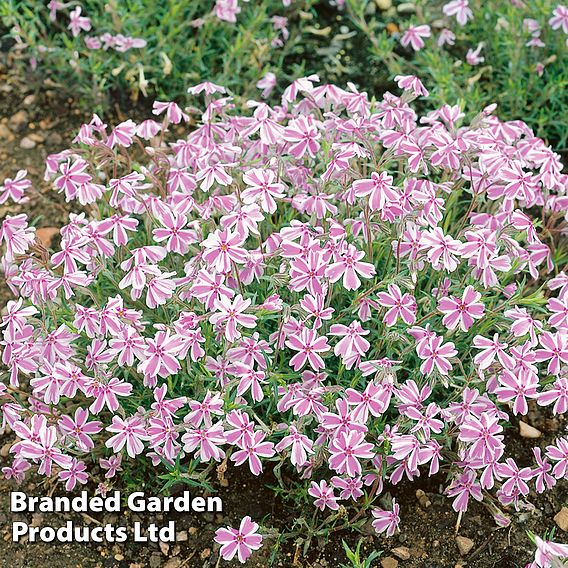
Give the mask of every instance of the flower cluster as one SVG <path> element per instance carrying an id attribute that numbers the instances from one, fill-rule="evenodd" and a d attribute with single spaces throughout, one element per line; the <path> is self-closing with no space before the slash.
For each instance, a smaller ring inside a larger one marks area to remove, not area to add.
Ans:
<path id="1" fill-rule="evenodd" d="M 415 51 L 421 51 L 426 45 L 424 40 L 432 36 L 432 27 L 426 24 L 408 26 L 401 37 L 400 42 L 403 47 L 410 47 Z M 459 26 L 464 26 L 475 17 L 467 0 L 452 0 L 442 7 L 443 15 L 448 19 L 455 18 Z M 525 18 L 523 22 L 523 33 L 528 36 L 526 40 L 526 47 L 539 49 L 544 48 L 546 44 L 541 39 L 542 28 L 539 22 L 532 18 Z M 558 4 L 548 21 L 548 24 L 552 30 L 561 30 L 568 35 L 568 8 Z M 456 34 L 447 27 L 443 27 L 438 34 L 437 42 L 438 48 L 447 45 L 454 46 L 456 39 Z M 467 63 L 473 66 L 484 62 L 484 58 L 479 55 L 484 45 L 481 41 L 475 50 L 470 48 L 467 53 L 466 58 Z M 565 42 L 568 46 L 568 37 Z M 450 20 L 447 25 L 451 27 Z"/>
<path id="2" fill-rule="evenodd" d="M 555 266 L 564 259 L 568 180 L 558 156 L 521 121 L 501 122 L 488 106 L 467 125 L 460 107 L 445 105 L 420 118 L 410 104 L 428 91 L 415 76 L 396 77 L 403 92 L 374 101 L 351 85 L 345 90 L 310 75 L 288 86 L 278 107 L 250 100 L 248 113 L 238 114 L 222 86 L 202 82 L 189 92 L 206 100 L 200 122 L 174 102 L 155 102 L 154 117 L 139 123 L 129 119 L 111 128 L 97 115 L 80 129 L 73 147 L 48 157 L 45 178 L 69 200 L 85 206 L 85 213 L 69 215 L 58 251 L 47 251 L 38 241 L 25 215 L 7 216 L 0 229 L 5 277 L 17 299 L 9 302 L 2 318 L 2 363 L 8 368 L 0 393 L 2 418 L 18 435 L 6 475 L 22 480 L 29 469 L 60 478 L 68 491 L 92 478 L 109 486 L 128 460 L 146 458 L 158 467 L 202 479 L 217 461 L 245 467 L 258 476 L 268 467 L 289 467 L 303 482 L 303 497 L 328 516 L 340 508 L 357 511 L 366 503 L 376 531 L 392 535 L 401 523 L 397 501 L 376 507 L 385 485 L 443 471 L 449 480 L 446 490 L 456 511 L 466 512 L 472 499 L 484 503 L 501 524 L 535 492 L 544 492 L 568 475 L 568 437 L 561 435 L 552 443 L 534 447 L 533 465 L 522 467 L 506 444 L 504 430 L 515 416 L 526 417 L 530 404 L 558 416 L 568 410 L 568 276 Z M 222 529 L 217 535 L 224 557 L 244 559 L 262 543 L 255 523 L 245 517 L 239 529 Z M 5 198 L 21 199 L 27 188 L 23 172 L 3 184 Z M 98 463 L 106 474 L 103 481 L 92 470 Z M 187 135 L 175 136 L 186 122 Z"/>

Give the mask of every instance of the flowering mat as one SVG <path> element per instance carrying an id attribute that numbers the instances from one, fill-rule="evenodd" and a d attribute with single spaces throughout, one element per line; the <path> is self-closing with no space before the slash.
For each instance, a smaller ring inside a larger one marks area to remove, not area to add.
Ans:
<path id="1" fill-rule="evenodd" d="M 30 494 L 89 493 L 183 491 L 222 497 L 223 513 L 176 516 L 176 544 L 89 546 L 101 556 L 87 561 L 82 546 L 7 543 L 0 556 L 7 565 L 35 565 L 50 561 L 57 566 L 213 566 L 246 560 L 252 566 L 337 566 L 359 547 L 362 558 L 380 550 L 380 558 L 408 566 L 521 566 L 536 558 L 567 553 L 547 532 L 565 501 L 568 460 L 565 415 L 568 403 L 568 278 L 565 274 L 566 180 L 558 156 L 519 121 L 503 123 L 491 106 L 467 123 L 458 107 L 446 105 L 423 117 L 415 113 L 415 99 L 429 94 L 414 76 L 398 77 L 399 91 L 376 101 L 358 90 L 322 84 L 313 76 L 293 82 L 277 107 L 254 101 L 241 110 L 218 84 L 203 83 L 190 90 L 196 110 L 158 101 L 148 115 L 134 121 L 94 116 L 64 132 L 69 149 L 53 148 L 41 172 L 34 161 L 6 168 L 1 190 L 4 275 L 10 290 L 2 315 L 3 416 L 3 498 L 18 487 Z M 63 515 L 85 526 L 121 521 L 114 515 Z M 5 522 L 19 519 L 37 526 L 51 523 L 49 514 L 12 515 L 3 503 Z M 139 516 L 146 522 L 166 523 L 166 514 Z M 63 226 L 57 236 L 42 227 Z"/>

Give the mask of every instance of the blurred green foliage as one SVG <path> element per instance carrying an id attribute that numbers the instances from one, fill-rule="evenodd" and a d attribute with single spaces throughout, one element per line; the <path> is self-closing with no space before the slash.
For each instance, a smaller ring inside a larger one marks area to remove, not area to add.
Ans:
<path id="1" fill-rule="evenodd" d="M 10 58 L 14 64 L 21 63 L 29 70 L 30 62 L 38 62 L 35 77 L 46 77 L 75 94 L 84 104 L 101 110 L 114 98 L 181 99 L 188 86 L 208 79 L 247 99 L 260 97 L 256 84 L 268 70 L 276 74 L 278 83 L 272 103 L 292 79 L 310 73 L 318 73 L 323 81 L 345 84 L 348 80 L 377 96 L 394 87 L 392 81 L 396 74 L 414 74 L 420 77 L 432 94 L 423 111 L 446 102 L 461 105 L 467 113 L 497 101 L 501 119 L 522 119 L 549 143 L 566 152 L 568 144 L 568 58 L 567 35 L 561 30 L 552 30 L 548 22 L 557 4 L 556 0 L 469 0 L 474 18 L 464 26 L 442 14 L 442 0 L 417 0 L 408 3 L 395 0 L 347 0 L 343 3 L 329 0 L 294 0 L 288 8 L 279 0 L 240 1 L 235 23 L 221 21 L 214 13 L 215 0 L 184 1 L 180 0 L 88 0 L 67 3 L 53 23 L 49 18 L 49 10 L 44 0 L 6 0 L 0 4 L 0 16 L 7 40 L 11 42 Z M 85 36 L 99 36 L 105 32 L 143 38 L 148 45 L 124 52 L 86 48 Z M 417 53 L 400 45 L 400 36 L 409 25 L 426 23 L 432 26 L 432 37 L 426 40 L 426 47 Z M 93 29 L 74 38 L 68 29 L 69 13 L 77 4 L 92 19 Z M 527 17 L 539 22 L 543 47 L 526 46 L 532 35 L 523 23 Z M 466 52 L 481 43 L 485 61 L 474 67 L 465 61 Z M 444 26 L 456 33 L 455 45 L 439 47 L 436 40 Z M 275 24 L 274 17 L 286 17 L 287 40 Z M 274 40 L 283 40 L 281 45 L 273 45 Z"/>

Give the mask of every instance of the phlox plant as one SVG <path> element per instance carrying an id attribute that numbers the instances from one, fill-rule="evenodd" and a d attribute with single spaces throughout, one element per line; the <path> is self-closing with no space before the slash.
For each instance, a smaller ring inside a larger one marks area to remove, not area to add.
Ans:
<path id="1" fill-rule="evenodd" d="M 188 89 L 204 111 L 156 101 L 152 117 L 137 123 L 130 119 L 111 127 L 96 115 L 79 130 L 72 147 L 47 157 L 45 179 L 70 202 L 84 207 L 84 212 L 70 214 L 56 251 L 41 246 L 26 215 L 7 216 L 1 224 L 2 263 L 7 283 L 15 295 L 2 314 L 2 420 L 17 436 L 4 474 L 21 482 L 31 470 L 70 491 L 90 481 L 105 492 L 136 468 L 164 480 L 166 488 L 179 481 L 214 489 L 215 468 L 241 467 L 259 477 L 269 469 L 307 513 L 270 538 L 295 539 L 307 549 L 311 539 L 370 522 L 376 531 L 391 537 L 405 520 L 395 499 L 388 498 L 388 486 L 439 473 L 457 516 L 466 513 L 473 500 L 484 504 L 501 527 L 537 493 L 548 491 L 568 475 L 568 437 L 562 431 L 553 442 L 534 445 L 531 465 L 521 465 L 506 442 L 505 431 L 532 406 L 561 417 L 568 410 L 568 275 L 560 269 L 566 264 L 568 180 L 558 156 L 521 121 L 501 122 L 492 104 L 467 123 L 459 106 L 444 105 L 421 117 L 412 106 L 429 92 L 415 76 L 397 76 L 400 91 L 377 100 L 356 89 L 321 83 L 314 75 L 293 81 L 275 107 L 252 99 L 245 113 L 238 112 L 222 86 L 207 81 Z M 223 557 L 245 559 L 266 540 L 266 530 L 246 516 L 239 527 L 220 528 L 216 537 Z M 21 171 L 1 187 L 2 198 L 19 201 L 32 191 Z"/>

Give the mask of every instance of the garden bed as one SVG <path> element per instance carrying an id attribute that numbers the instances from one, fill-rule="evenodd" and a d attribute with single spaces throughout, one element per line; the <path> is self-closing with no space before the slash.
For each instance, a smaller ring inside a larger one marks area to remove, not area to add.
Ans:
<path id="1" fill-rule="evenodd" d="M 347 531 L 334 532 L 328 540 L 319 540 L 305 558 L 296 546 L 278 551 L 275 565 L 284 567 L 335 568 L 347 561 L 342 545 L 344 540 L 353 550 L 362 538 L 361 557 L 380 550 L 381 556 L 373 565 L 395 566 L 394 559 L 403 568 L 453 568 L 459 566 L 474 566 L 478 568 L 517 568 L 528 562 L 532 555 L 532 547 L 525 531 L 541 533 L 554 527 L 553 517 L 568 501 L 568 485 L 563 481 L 553 490 L 532 500 L 536 509 L 517 514 L 509 528 L 497 528 L 484 508 L 474 503 L 461 522 L 459 536 L 471 540 L 471 549 L 466 554 L 460 553 L 455 532 L 457 514 L 451 509 L 451 501 L 441 493 L 446 481 L 442 474 L 433 477 L 386 487 L 385 491 L 396 498 L 405 521 L 400 533 L 392 538 L 377 537 L 370 524 L 360 534 Z M 82 567 L 87 568 L 196 567 L 204 568 L 217 566 L 217 554 L 213 552 L 213 537 L 216 529 L 226 524 L 235 525 L 246 514 L 279 531 L 293 523 L 300 512 L 292 498 L 279 497 L 266 487 L 276 483 L 276 478 L 268 472 L 259 478 L 229 467 L 226 475 L 228 486 L 215 485 L 216 494 L 222 497 L 225 508 L 223 514 L 189 515 L 138 515 L 144 524 L 175 519 L 178 543 L 168 546 L 135 544 L 89 545 L 87 555 L 83 544 L 11 543 L 11 521 L 25 520 L 35 526 L 54 523 L 56 527 L 70 519 L 83 526 L 98 523 L 130 524 L 133 518 L 107 514 L 89 518 L 75 514 L 57 515 L 48 514 L 14 515 L 9 512 L 8 494 L 16 488 L 12 482 L 2 478 L 0 482 L 0 517 L 3 526 L 0 565 L 20 568 L 51 564 L 60 568 Z M 63 99 L 48 89 L 32 92 L 27 90 L 19 76 L 5 74 L 0 120 L 0 155 L 1 161 L 0 177 L 7 177 L 17 168 L 26 167 L 39 193 L 28 204 L 3 206 L 3 214 L 16 214 L 24 211 L 37 222 L 38 235 L 50 247 L 56 230 L 64 224 L 69 211 L 77 210 L 77 205 L 66 203 L 42 181 L 45 156 L 69 145 L 80 125 L 88 119 L 76 106 L 72 99 Z M 528 421 L 543 432 L 544 442 L 550 443 L 566 425 L 565 419 L 533 405 Z M 508 442 L 514 449 L 514 456 L 519 465 L 529 465 L 531 460 L 531 442 L 518 436 L 518 421 L 513 421 L 507 435 Z M 51 493 L 50 485 L 40 478 L 32 477 L 21 489 L 31 495 Z M 9 465 L 5 457 L 14 439 L 11 433 L 1 437 L 0 466 Z M 272 549 L 266 547 L 249 564 L 260 568 L 266 566 Z M 3 284 L 0 301 L 2 305 L 11 297 Z M 25 147 L 31 135 L 38 142 L 33 151 Z M 130 108 L 127 113 L 140 112 Z"/>

